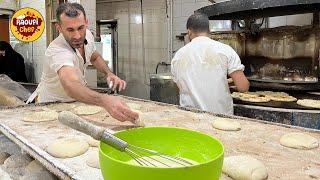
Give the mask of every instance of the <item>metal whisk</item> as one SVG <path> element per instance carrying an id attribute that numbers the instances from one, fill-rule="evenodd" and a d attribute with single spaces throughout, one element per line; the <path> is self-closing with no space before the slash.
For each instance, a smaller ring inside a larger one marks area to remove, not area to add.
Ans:
<path id="1" fill-rule="evenodd" d="M 68 111 L 64 111 L 60 113 L 58 118 L 60 122 L 72 128 L 80 131 L 91 136 L 92 137 L 97 140 L 100 140 L 120 151 L 125 152 L 136 162 L 141 166 L 156 167 L 162 166 L 166 167 L 189 166 L 194 165 L 194 162 L 178 157 L 165 154 L 152 150 L 132 145 L 121 139 L 113 135 L 112 131 L 94 125 L 90 123 L 78 116 Z"/>

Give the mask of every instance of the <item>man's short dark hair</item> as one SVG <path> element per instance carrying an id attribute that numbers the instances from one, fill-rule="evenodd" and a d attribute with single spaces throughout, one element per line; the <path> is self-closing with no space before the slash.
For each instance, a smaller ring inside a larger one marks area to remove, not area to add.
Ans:
<path id="1" fill-rule="evenodd" d="M 199 13 L 195 13 L 188 18 L 187 23 L 187 29 L 189 29 L 195 32 L 209 32 L 209 19 L 206 15 Z"/>
<path id="2" fill-rule="evenodd" d="M 65 13 L 67 17 L 75 17 L 79 16 L 81 11 L 86 19 L 86 16 L 85 11 L 82 5 L 78 3 L 61 3 L 57 8 L 56 13 L 56 17 L 58 21 L 59 22 L 60 22 L 60 18 L 61 14 Z"/>

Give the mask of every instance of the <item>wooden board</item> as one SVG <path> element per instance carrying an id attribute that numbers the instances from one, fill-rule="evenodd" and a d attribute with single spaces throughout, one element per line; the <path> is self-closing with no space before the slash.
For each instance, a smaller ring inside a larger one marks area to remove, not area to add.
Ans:
<path id="1" fill-rule="evenodd" d="M 291 132 L 303 132 L 312 136 L 320 140 L 320 131 L 283 125 L 251 119 L 236 117 L 232 117 L 240 122 L 242 131 L 230 132 L 213 129 L 209 121 L 214 117 L 214 114 L 201 112 L 196 110 L 186 110 L 177 106 L 123 97 L 128 102 L 133 102 L 141 105 L 141 111 L 148 115 L 148 120 L 145 122 L 147 126 L 174 126 L 188 128 L 200 131 L 216 137 L 221 140 L 225 147 L 225 156 L 248 154 L 263 162 L 266 166 L 269 174 L 269 179 L 313 179 L 312 176 L 317 177 L 320 173 L 320 148 L 309 150 L 298 150 L 284 147 L 279 144 L 279 140 L 282 135 Z M 53 173 L 64 179 L 102 179 L 100 171 L 86 165 L 85 160 L 92 148 L 84 154 L 75 158 L 63 159 L 54 158 L 43 150 L 52 142 L 59 138 L 76 136 L 85 138 L 89 137 L 61 124 L 57 121 L 38 123 L 29 123 L 21 121 L 24 113 L 32 111 L 41 110 L 43 106 L 31 106 L 0 110 L 0 130 L 8 137 L 16 142 L 20 142 L 19 146 L 26 150 L 29 154 L 37 159 Z M 118 130 L 133 127 L 130 122 L 121 123 L 109 116 L 107 112 L 101 112 L 97 114 L 83 117 L 94 123 L 114 130 Z"/>

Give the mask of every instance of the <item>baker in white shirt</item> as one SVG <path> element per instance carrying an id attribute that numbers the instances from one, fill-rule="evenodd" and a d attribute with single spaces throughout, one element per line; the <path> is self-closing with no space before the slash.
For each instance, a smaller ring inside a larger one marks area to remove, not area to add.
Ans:
<path id="1" fill-rule="evenodd" d="M 111 72 L 99 53 L 95 49 L 93 36 L 90 31 L 87 30 L 87 25 L 88 23 L 84 9 L 79 3 L 63 3 L 58 6 L 56 14 L 58 22 L 56 26 L 60 33 L 60 35 L 53 41 L 49 45 L 45 53 L 46 58 L 44 59 L 43 66 L 43 71 L 40 83 L 34 95 L 37 95 L 37 102 L 71 101 L 75 100 L 86 103 L 96 105 L 103 107 L 115 118 L 121 121 L 134 121 L 138 118 L 138 114 L 130 110 L 130 108 L 118 97 L 98 93 L 86 87 L 85 74 L 85 70 L 89 62 L 98 70 L 105 74 L 109 85 L 112 82 L 114 91 L 116 88 L 120 91 L 125 89 L 125 82 Z"/>
<path id="2" fill-rule="evenodd" d="M 231 47 L 227 45 L 209 38 L 209 20 L 207 16 L 198 13 L 190 16 L 187 23 L 188 36 L 191 42 L 178 50 L 171 62 L 171 71 L 173 75 L 173 79 L 179 87 L 180 95 L 180 105 L 186 107 L 192 107 L 211 112 L 232 115 L 233 113 L 233 103 L 228 84 L 227 76 L 231 77 L 238 91 L 243 92 L 249 90 L 249 83 L 243 72 L 244 68 L 238 55 Z"/>

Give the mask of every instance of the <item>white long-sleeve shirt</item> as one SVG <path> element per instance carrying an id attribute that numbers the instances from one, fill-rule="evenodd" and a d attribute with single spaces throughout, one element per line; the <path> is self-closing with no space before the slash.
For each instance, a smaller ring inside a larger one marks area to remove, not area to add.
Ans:
<path id="1" fill-rule="evenodd" d="M 238 70 L 244 70 L 244 68 L 239 57 L 235 51 L 229 46 L 220 42 L 211 39 L 205 36 L 200 36 L 195 38 L 189 43 L 177 51 L 171 63 L 171 71 L 173 75 L 173 79 L 177 84 L 180 90 L 180 105 L 186 107 L 192 107 L 216 113 L 232 115 L 233 113 L 233 102 L 231 97 L 227 80 L 227 75 Z"/>

